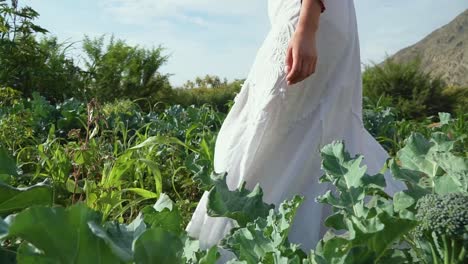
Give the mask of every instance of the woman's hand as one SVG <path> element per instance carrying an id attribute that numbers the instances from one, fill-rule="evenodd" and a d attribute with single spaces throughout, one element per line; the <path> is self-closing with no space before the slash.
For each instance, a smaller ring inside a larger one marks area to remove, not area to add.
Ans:
<path id="1" fill-rule="evenodd" d="M 288 48 L 286 58 L 286 62 L 287 84 L 290 85 L 297 83 L 305 79 L 309 76 L 315 72 L 317 60 L 317 55 L 315 31 L 296 30 L 291 39 Z"/>
<path id="2" fill-rule="evenodd" d="M 287 84 L 290 85 L 294 84 L 303 80 L 315 72 L 317 60 L 316 37 L 316 33 L 318 29 L 320 13 L 322 12 L 323 2 L 316 0 L 302 0 L 300 15 L 297 27 L 290 41 L 287 52 L 286 61 Z"/>

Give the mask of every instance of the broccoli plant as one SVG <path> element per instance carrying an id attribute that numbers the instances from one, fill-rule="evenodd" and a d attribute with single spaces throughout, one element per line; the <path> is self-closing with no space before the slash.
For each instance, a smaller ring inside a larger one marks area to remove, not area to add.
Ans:
<path id="1" fill-rule="evenodd" d="M 416 218 L 420 222 L 415 231 L 415 236 L 419 238 L 418 242 L 423 243 L 429 248 L 432 259 L 432 263 L 442 263 L 447 264 L 468 263 L 468 257 L 467 253 L 468 247 L 468 195 L 463 193 L 452 193 L 444 195 L 430 194 L 425 196 L 418 201 L 416 206 L 417 210 Z"/>

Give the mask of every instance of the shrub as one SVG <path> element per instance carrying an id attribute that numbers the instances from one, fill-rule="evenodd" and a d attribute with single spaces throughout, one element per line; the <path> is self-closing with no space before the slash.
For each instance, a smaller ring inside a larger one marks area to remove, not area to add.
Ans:
<path id="1" fill-rule="evenodd" d="M 446 84 L 440 77 L 432 78 L 429 73 L 425 73 L 420 70 L 420 60 L 414 60 L 407 63 L 395 63 L 392 59 L 388 59 L 381 65 L 367 66 L 363 76 L 363 94 L 373 100 L 377 100 L 379 97 L 384 96 L 392 98 L 392 102 L 395 107 L 401 113 L 404 118 L 415 119 L 420 119 L 431 115 L 435 115 L 439 112 L 453 112 L 454 98 L 443 93 Z"/>

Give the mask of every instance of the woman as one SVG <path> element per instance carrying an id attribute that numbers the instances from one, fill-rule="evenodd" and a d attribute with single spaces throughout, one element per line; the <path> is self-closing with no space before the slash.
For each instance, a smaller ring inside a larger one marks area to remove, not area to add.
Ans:
<path id="1" fill-rule="evenodd" d="M 228 172 L 227 181 L 230 189 L 238 188 L 245 180 L 247 189 L 251 189 L 258 183 L 263 190 L 265 202 L 275 204 L 277 209 L 281 202 L 298 194 L 305 196 L 305 200 L 299 209 L 289 234 L 290 242 L 297 243 L 307 252 L 314 247 L 325 231 L 323 221 L 328 214 L 328 208 L 315 202 L 314 198 L 323 193 L 330 187 L 325 184 L 319 184 L 318 179 L 322 175 L 319 149 L 335 140 L 344 140 L 347 150 L 352 154 L 362 153 L 370 174 L 377 173 L 383 166 L 388 156 L 386 152 L 362 125 L 362 86 L 359 43 L 353 0 L 267 0 L 271 29 L 259 50 L 247 78 L 219 132 L 215 146 L 214 167 L 216 172 Z M 189 235 L 199 239 L 203 249 L 217 244 L 234 225 L 232 220 L 225 218 L 213 218 L 206 214 L 207 191 L 201 199 L 187 228 Z M 390 194 L 404 187 L 395 183 L 387 172 L 387 190 Z"/>

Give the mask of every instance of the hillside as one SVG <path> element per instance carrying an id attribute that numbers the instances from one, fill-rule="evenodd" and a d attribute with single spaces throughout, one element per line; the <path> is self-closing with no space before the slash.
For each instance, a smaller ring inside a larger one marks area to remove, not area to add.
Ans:
<path id="1" fill-rule="evenodd" d="M 468 87 L 468 8 L 452 21 L 444 26 L 436 30 L 417 43 L 401 50 L 390 57 L 397 62 L 406 62 L 415 58 L 421 55 L 421 64 L 423 71 L 428 72 L 435 76 L 440 75 L 450 85 Z"/>

